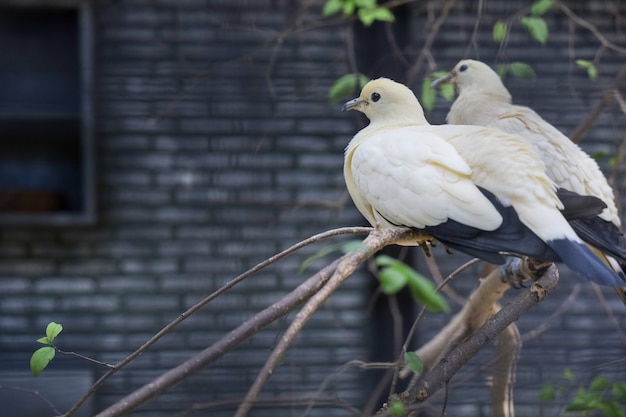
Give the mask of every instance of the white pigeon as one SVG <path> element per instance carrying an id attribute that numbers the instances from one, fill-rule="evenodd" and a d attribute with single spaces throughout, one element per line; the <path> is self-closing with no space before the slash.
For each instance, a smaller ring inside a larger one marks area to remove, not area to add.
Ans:
<path id="1" fill-rule="evenodd" d="M 447 116 L 447 122 L 456 125 L 474 125 L 494 127 L 521 136 L 543 160 L 548 175 L 558 186 L 581 195 L 591 195 L 601 199 L 608 206 L 600 216 L 620 227 L 620 217 L 614 201 L 613 191 L 595 160 L 583 151 L 565 135 L 538 115 L 535 111 L 527 107 L 513 104 L 510 93 L 503 84 L 499 75 L 483 62 L 468 59 L 460 61 L 448 75 L 437 80 L 433 84 L 449 82 L 454 84 L 459 93 Z"/>
<path id="2" fill-rule="evenodd" d="M 606 260 L 617 273 L 622 274 L 626 260 L 626 241 L 621 232 L 621 222 L 614 198 L 613 191 L 595 160 L 557 129 L 528 107 L 512 104 L 511 95 L 496 72 L 483 62 L 468 59 L 460 61 L 448 75 L 437 80 L 432 84 L 453 83 L 458 91 L 458 95 L 447 116 L 448 123 L 459 125 L 474 125 L 494 127 L 520 136 L 528 143 L 544 162 L 548 176 L 559 187 L 579 194 L 597 197 L 605 203 L 606 207 L 598 217 L 584 220 L 577 220 L 570 222 L 581 238 L 604 253 Z M 626 302 L 626 295 L 624 289 L 616 289 L 621 298 Z"/>
<path id="3" fill-rule="evenodd" d="M 556 194 L 553 182 L 547 177 L 543 163 L 521 138 L 496 129 L 473 126 L 431 126 L 425 119 L 421 105 L 410 89 L 389 79 L 382 78 L 368 82 L 359 97 L 346 103 L 342 110 L 354 109 L 364 113 L 371 123 L 355 135 L 345 150 L 344 173 L 347 188 L 357 208 L 374 227 L 410 227 L 424 230 L 448 246 L 493 263 L 505 263 L 504 255 L 517 254 L 553 262 L 563 262 L 583 277 L 605 285 L 617 285 L 620 278 L 604 265 L 579 238 L 559 210 L 563 207 Z"/>

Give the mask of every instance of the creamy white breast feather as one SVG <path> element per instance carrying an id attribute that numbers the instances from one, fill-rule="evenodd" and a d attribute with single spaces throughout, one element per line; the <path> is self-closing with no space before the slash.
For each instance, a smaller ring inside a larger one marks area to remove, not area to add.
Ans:
<path id="1" fill-rule="evenodd" d="M 467 163 L 459 156 L 451 145 L 435 134 L 426 132 L 420 126 L 409 126 L 391 130 L 361 131 L 347 150 L 346 177 L 352 177 L 354 182 L 348 181 L 349 192 L 360 204 L 363 213 L 373 225 L 382 226 L 396 225 L 421 228 L 438 225 L 450 219 L 485 230 L 495 230 L 500 224 L 503 218 L 470 179 L 471 170 Z"/>

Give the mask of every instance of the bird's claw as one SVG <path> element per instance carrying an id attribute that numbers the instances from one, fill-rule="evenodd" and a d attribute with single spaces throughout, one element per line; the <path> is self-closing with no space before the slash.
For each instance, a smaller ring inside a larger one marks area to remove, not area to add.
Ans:
<path id="1" fill-rule="evenodd" d="M 529 282 L 537 280 L 544 274 L 551 264 L 552 263 L 537 260 L 526 257 L 521 258 L 515 257 L 507 257 L 507 262 L 500 267 L 500 276 L 502 281 L 517 289 L 527 287 Z"/>

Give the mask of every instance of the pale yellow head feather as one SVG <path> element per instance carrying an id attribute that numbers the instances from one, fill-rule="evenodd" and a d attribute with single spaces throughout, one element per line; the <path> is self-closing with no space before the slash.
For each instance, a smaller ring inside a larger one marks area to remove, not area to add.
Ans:
<path id="1" fill-rule="evenodd" d="M 463 60 L 456 64 L 454 68 L 450 73 L 448 81 L 454 83 L 459 93 L 470 93 L 474 91 L 498 96 L 504 98 L 508 101 L 512 100 L 510 94 L 502 82 L 501 78 L 493 69 L 483 62 L 468 59 Z"/>
<path id="2" fill-rule="evenodd" d="M 353 109 L 363 112 L 373 124 L 414 125 L 428 124 L 424 116 L 423 110 L 419 102 L 414 94 L 408 87 L 387 78 L 378 78 L 367 83 L 363 88 L 359 97 L 348 102 L 343 106 L 343 110 Z"/>

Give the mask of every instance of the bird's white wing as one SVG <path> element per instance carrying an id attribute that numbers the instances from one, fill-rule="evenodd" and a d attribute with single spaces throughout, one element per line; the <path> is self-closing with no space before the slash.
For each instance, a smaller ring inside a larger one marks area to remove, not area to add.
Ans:
<path id="1" fill-rule="evenodd" d="M 357 205 L 368 205 L 383 219 L 375 219 L 379 222 L 387 221 L 393 225 L 421 228 L 441 224 L 451 219 L 467 225 L 485 230 L 493 230 L 501 224 L 501 216 L 470 179 L 471 169 L 450 144 L 434 133 L 425 131 L 420 127 L 405 127 L 403 128 L 373 132 L 356 147 L 349 148 L 350 152 L 346 160 L 349 165 L 346 170 L 346 175 L 352 175 L 351 179 L 346 178 L 347 183 L 352 182 L 356 189 L 350 192 Z M 363 213 L 363 206 L 359 208 Z"/>
<path id="2" fill-rule="evenodd" d="M 449 123 L 457 125 L 476 125 L 497 128 L 509 133 L 520 135 L 542 159 L 547 174 L 558 186 L 582 195 L 590 195 L 601 199 L 608 206 L 599 216 L 605 220 L 610 221 L 619 227 L 621 223 L 612 190 L 597 163 L 561 132 L 542 118 L 533 110 L 524 106 L 514 105 L 500 95 L 490 94 L 483 88 L 472 88 L 462 92 L 453 104 L 447 117 Z"/>
<path id="3" fill-rule="evenodd" d="M 620 224 L 618 212 L 614 202 L 614 194 L 605 177 L 597 163 L 566 136 L 531 109 L 523 106 L 508 105 L 509 109 L 492 122 L 491 125 L 511 133 L 519 134 L 527 141 L 542 158 L 546 166 L 546 171 L 550 177 L 558 186 L 583 195 L 591 195 L 599 198 L 608 205 L 601 217 L 618 225 Z"/>

